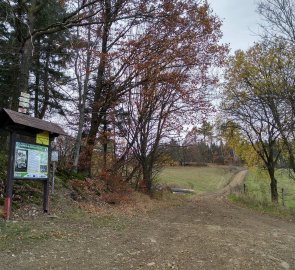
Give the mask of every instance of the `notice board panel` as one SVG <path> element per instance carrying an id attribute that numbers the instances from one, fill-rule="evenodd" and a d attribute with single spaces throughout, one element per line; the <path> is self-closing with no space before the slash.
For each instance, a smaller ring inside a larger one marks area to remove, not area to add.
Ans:
<path id="1" fill-rule="evenodd" d="M 14 179 L 44 179 L 44 180 L 48 179 L 48 146 L 45 146 L 16 141 L 15 151 L 14 174 Z"/>

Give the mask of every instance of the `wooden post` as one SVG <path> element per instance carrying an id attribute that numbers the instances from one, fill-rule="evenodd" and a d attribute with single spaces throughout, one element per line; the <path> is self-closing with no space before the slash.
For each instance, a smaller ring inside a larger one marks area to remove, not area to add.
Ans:
<path id="1" fill-rule="evenodd" d="M 13 177 L 14 168 L 15 152 L 14 154 L 15 148 L 15 135 L 16 135 L 14 131 L 13 130 L 10 134 L 9 154 L 8 164 L 7 177 L 5 189 L 5 193 L 4 210 L 4 217 L 5 221 L 10 219 L 11 211 L 11 207 L 13 188 L 13 181 L 14 175 Z"/>
<path id="2" fill-rule="evenodd" d="M 51 185 L 52 191 L 51 189 L 52 193 L 53 194 L 54 194 L 55 182 L 55 175 L 56 167 L 56 163 L 54 160 L 53 162 L 52 177 L 52 181 Z"/>
<path id="3" fill-rule="evenodd" d="M 44 181 L 43 186 L 43 209 L 44 213 L 48 213 L 49 211 L 49 184 L 51 177 L 51 172 L 50 168 L 51 160 L 51 151 L 52 153 L 51 147 L 51 143 L 53 139 L 53 138 L 50 137 L 49 139 L 48 152 L 48 178 Z"/>
<path id="4" fill-rule="evenodd" d="M 43 187 L 43 209 L 44 213 L 48 213 L 49 209 L 49 179 L 45 181 L 44 180 Z"/>
<path id="5" fill-rule="evenodd" d="M 282 205 L 285 206 L 285 198 L 284 189 L 283 187 L 281 191 L 282 193 Z"/>
<path id="6" fill-rule="evenodd" d="M 246 193 L 246 184 L 243 185 L 244 189 L 244 193 Z"/>

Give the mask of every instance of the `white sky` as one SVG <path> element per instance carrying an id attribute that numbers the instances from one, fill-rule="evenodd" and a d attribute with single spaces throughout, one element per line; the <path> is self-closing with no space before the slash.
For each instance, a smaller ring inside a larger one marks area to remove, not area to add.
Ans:
<path id="1" fill-rule="evenodd" d="M 226 43 L 230 43 L 231 53 L 238 49 L 246 50 L 252 45 L 254 41 L 259 41 L 258 32 L 258 28 L 259 16 L 256 12 L 257 5 L 256 4 L 256 0 L 210 0 L 208 1 L 213 11 L 213 13 L 217 14 L 223 21 L 222 29 L 223 33 L 223 37 L 222 42 Z"/>

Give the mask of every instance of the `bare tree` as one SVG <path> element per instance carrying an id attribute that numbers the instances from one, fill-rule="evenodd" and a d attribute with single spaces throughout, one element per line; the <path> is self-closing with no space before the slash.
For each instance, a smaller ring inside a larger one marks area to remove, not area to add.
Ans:
<path id="1" fill-rule="evenodd" d="M 264 31 L 264 33 L 267 37 L 280 36 L 290 41 L 295 42 L 295 0 L 260 0 L 258 3 L 258 7 L 257 11 L 261 16 L 264 22 L 261 26 Z"/>

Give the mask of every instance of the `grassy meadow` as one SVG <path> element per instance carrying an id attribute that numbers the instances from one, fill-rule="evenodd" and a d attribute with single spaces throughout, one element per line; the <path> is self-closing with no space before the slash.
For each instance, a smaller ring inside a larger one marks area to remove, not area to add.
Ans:
<path id="1" fill-rule="evenodd" d="M 251 198 L 253 202 L 255 202 L 258 204 L 266 205 L 270 203 L 270 181 L 266 171 L 261 171 L 256 168 L 251 168 L 248 173 L 245 183 L 247 188 L 247 196 Z M 285 206 L 289 208 L 295 208 L 295 181 L 289 175 L 288 170 L 284 169 L 279 169 L 276 173 L 276 177 L 278 182 L 279 204 L 283 205 L 282 204 L 282 187 L 284 190 L 284 196 Z"/>
<path id="2" fill-rule="evenodd" d="M 160 184 L 168 185 L 172 187 L 176 187 L 192 189 L 199 194 L 209 192 L 213 192 L 225 186 L 229 182 L 231 178 L 238 170 L 237 168 L 226 166 L 213 166 L 196 167 L 190 166 L 181 166 L 167 167 L 162 170 L 159 174 L 157 179 Z"/>

